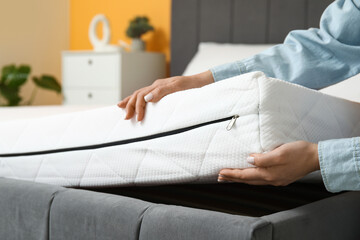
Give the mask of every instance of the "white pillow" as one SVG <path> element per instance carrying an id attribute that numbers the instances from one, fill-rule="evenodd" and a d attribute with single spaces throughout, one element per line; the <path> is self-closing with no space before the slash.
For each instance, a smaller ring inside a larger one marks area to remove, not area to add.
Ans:
<path id="1" fill-rule="evenodd" d="M 186 76 L 195 74 L 203 72 L 210 69 L 212 67 L 230 62 L 232 62 L 246 58 L 250 57 L 267 49 L 275 45 L 270 44 L 242 44 L 218 43 L 204 42 L 199 44 L 197 52 L 187 66 L 183 74 Z"/>
<path id="2" fill-rule="evenodd" d="M 228 43 L 224 44 L 218 43 L 204 42 L 199 44 L 198 50 L 186 68 L 183 74 L 186 76 L 204 72 L 212 67 L 226 63 L 235 61 L 250 57 L 267 49 L 275 45 L 267 44 L 230 44 Z M 338 97 L 357 102 L 360 102 L 360 74 L 332 86 L 322 89 L 321 92 Z"/>

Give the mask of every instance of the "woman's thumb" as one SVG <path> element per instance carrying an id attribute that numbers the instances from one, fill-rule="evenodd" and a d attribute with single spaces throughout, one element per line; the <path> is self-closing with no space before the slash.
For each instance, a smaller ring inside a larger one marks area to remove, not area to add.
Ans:
<path id="1" fill-rule="evenodd" d="M 270 152 L 259 154 L 252 154 L 247 158 L 247 162 L 255 166 L 260 167 L 268 167 L 276 165 L 277 159 L 275 154 L 271 151 Z"/>

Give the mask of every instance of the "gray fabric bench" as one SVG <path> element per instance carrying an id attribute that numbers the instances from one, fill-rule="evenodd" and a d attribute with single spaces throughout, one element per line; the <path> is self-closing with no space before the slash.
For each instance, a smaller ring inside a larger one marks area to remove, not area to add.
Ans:
<path id="1" fill-rule="evenodd" d="M 292 209 L 258 217 L 252 217 L 179 206 L 152 203 L 133 198 L 116 195 L 85 190 L 69 189 L 43 184 L 0 178 L 0 239 L 91 239 L 218 239 L 360 239 L 360 229 L 357 225 L 360 221 L 360 192 L 347 192 Z"/>

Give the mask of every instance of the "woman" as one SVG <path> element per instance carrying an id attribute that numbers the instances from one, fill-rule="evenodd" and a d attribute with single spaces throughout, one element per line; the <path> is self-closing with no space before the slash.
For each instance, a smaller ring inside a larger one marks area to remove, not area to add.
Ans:
<path id="1" fill-rule="evenodd" d="M 298 30 L 290 32 L 283 43 L 247 59 L 215 67 L 205 72 L 191 76 L 180 76 L 157 80 L 150 86 L 138 90 L 120 102 L 118 106 L 127 110 L 126 119 L 132 118 L 136 113 L 138 122 L 143 119 L 146 102 L 156 102 L 166 95 L 177 91 L 200 87 L 241 74 L 254 71 L 262 71 L 268 76 L 281 79 L 315 89 L 320 89 L 339 82 L 360 72 L 360 0 L 336 0 L 324 12 L 321 19 L 319 29 Z M 257 168 L 241 169 L 222 169 L 219 174 L 218 181 L 231 181 L 259 185 L 271 184 L 276 186 L 289 184 L 311 172 L 320 169 L 324 183 L 328 191 L 335 192 L 346 190 L 360 190 L 360 137 L 355 138 L 329 140 L 316 143 L 300 141 L 285 144 L 265 154 L 253 154 L 246 160 Z"/>

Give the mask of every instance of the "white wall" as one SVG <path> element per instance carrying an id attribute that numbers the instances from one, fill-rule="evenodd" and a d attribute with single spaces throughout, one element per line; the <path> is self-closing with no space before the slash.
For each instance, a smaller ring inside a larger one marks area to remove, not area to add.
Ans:
<path id="1" fill-rule="evenodd" d="M 61 51 L 69 49 L 69 4 L 68 0 L 0 0 L 0 67 L 10 63 L 20 64 L 23 63 L 30 64 L 32 68 L 32 75 L 37 75 L 45 73 L 56 76 L 59 81 L 61 81 Z M 39 90 L 33 105 L 60 104 L 62 100 L 61 96 L 57 95 L 56 93 L 44 90 Z M 34 86 L 30 80 L 23 88 L 22 95 L 27 101 Z"/>

